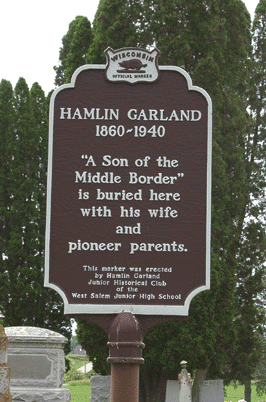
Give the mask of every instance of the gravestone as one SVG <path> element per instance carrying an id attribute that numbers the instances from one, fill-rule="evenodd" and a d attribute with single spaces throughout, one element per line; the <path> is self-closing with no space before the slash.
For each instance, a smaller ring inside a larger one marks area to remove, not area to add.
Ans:
<path id="1" fill-rule="evenodd" d="M 169 380 L 167 381 L 166 394 L 166 402 L 179 402 L 179 382 L 175 380 Z"/>
<path id="2" fill-rule="evenodd" d="M 53 331 L 34 327 L 8 327 L 6 330 L 9 345 L 8 354 L 8 363 L 11 369 L 11 394 L 14 402 L 18 401 L 33 402 L 68 402 L 71 400 L 70 391 L 61 387 L 63 383 L 63 378 L 65 370 L 65 361 L 63 348 L 67 340 L 65 337 Z"/>
<path id="3" fill-rule="evenodd" d="M 182 368 L 181 372 L 178 377 L 179 381 L 179 401 L 182 402 L 191 402 L 192 400 L 192 392 L 190 379 L 190 375 L 187 371 L 186 367 L 187 363 L 186 361 L 183 361 L 179 364 L 181 364 Z"/>
<path id="4" fill-rule="evenodd" d="M 199 402 L 224 402 L 224 401 L 223 380 L 210 380 L 206 381 L 202 381 L 199 392 Z"/>
<path id="5" fill-rule="evenodd" d="M 109 402 L 110 398 L 110 396 L 111 376 L 92 376 L 91 379 L 91 393 L 90 402 Z"/>
<path id="6" fill-rule="evenodd" d="M 200 384 L 199 398 L 199 402 L 224 402 L 223 380 L 209 380 L 207 381 L 202 381 Z M 90 402 L 109 402 L 110 394 L 110 386 L 111 376 L 92 376 L 91 379 L 91 397 Z M 168 380 L 167 382 L 165 402 L 182 402 L 182 401 L 179 396 L 180 382 L 177 380 Z"/>
<path id="7" fill-rule="evenodd" d="M 199 388 L 199 402 L 224 402 L 223 380 L 210 380 L 206 381 L 201 381 Z M 168 380 L 167 383 L 166 393 L 166 397 L 165 402 L 182 402 L 181 397 L 182 397 L 179 393 L 179 387 L 180 389 L 179 381 L 175 380 Z"/>

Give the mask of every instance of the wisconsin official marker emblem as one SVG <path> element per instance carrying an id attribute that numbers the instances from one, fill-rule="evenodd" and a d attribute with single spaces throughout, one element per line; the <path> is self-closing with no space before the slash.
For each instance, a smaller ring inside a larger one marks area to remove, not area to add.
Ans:
<path id="1" fill-rule="evenodd" d="M 160 52 L 157 48 L 150 52 L 144 49 L 136 48 L 125 48 L 117 50 L 113 50 L 110 46 L 105 51 L 107 59 L 106 75 L 107 81 L 116 82 L 126 82 L 133 84 L 140 82 L 153 82 L 157 80 L 159 76 L 158 59 Z"/>

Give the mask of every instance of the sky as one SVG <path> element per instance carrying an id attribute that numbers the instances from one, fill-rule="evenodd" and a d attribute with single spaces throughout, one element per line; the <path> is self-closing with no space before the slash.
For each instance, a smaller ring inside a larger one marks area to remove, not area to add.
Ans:
<path id="1" fill-rule="evenodd" d="M 54 87 L 55 73 L 52 66 L 58 65 L 59 50 L 62 45 L 62 37 L 67 33 L 69 24 L 78 15 L 86 16 L 92 23 L 98 6 L 99 0 L 75 0 L 70 2 L 70 0 L 48 0 L 40 2 L 35 0 L 7 0 L 1 3 L 0 24 L 0 52 L 1 56 L 0 69 L 0 81 L 3 79 L 10 81 L 14 88 L 19 78 L 24 77 L 29 87 L 35 82 L 39 83 L 47 95 Z M 259 0 L 243 0 L 253 19 L 254 12 Z"/>

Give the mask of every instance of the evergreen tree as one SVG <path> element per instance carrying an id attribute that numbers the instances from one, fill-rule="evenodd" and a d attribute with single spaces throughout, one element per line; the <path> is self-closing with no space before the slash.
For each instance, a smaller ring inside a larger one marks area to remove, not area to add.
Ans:
<path id="1" fill-rule="evenodd" d="M 67 57 L 70 51 L 71 42 L 72 42 L 75 30 L 80 20 L 85 17 L 79 16 L 78 16 L 69 24 L 69 28 L 67 33 L 66 34 L 62 39 L 62 46 L 59 51 L 59 65 L 54 67 L 55 73 L 56 71 L 55 84 L 57 86 L 59 86 L 65 83 L 65 77 L 67 66 Z"/>
<path id="2" fill-rule="evenodd" d="M 212 224 L 212 263 L 210 300 L 207 294 L 200 294 L 191 304 L 190 314 L 186 323 L 173 325 L 180 328 L 181 337 L 174 336 L 178 352 L 186 347 L 182 343 L 182 326 L 192 336 L 196 328 L 201 328 L 209 333 L 211 341 L 203 352 L 204 359 L 199 360 L 200 354 L 196 352 L 196 356 L 192 356 L 196 368 L 208 368 L 209 377 L 224 376 L 232 365 L 231 377 L 248 385 L 260 356 L 258 338 L 255 332 L 264 322 L 257 296 L 262 290 L 265 254 L 264 227 L 260 218 L 263 206 L 255 207 L 252 200 L 260 198 L 265 188 L 265 182 L 258 159 L 261 163 L 261 136 L 259 142 L 253 134 L 253 121 L 246 112 L 250 87 L 251 61 L 251 52 L 249 27 L 250 19 L 243 3 L 234 1 L 222 2 L 209 2 L 207 9 L 206 3 L 190 2 L 185 4 L 178 2 L 179 7 L 180 23 L 174 26 L 170 21 L 173 14 L 169 12 L 170 2 L 166 4 L 165 19 L 162 25 L 166 31 L 170 25 L 172 34 L 167 42 L 161 34 L 158 20 L 163 4 L 156 2 L 149 3 L 148 11 L 153 10 L 151 17 L 155 35 L 154 39 L 158 48 L 165 47 L 163 63 L 183 65 L 193 77 L 193 83 L 206 89 L 212 97 L 214 109 L 213 140 L 213 176 L 212 199 L 213 203 Z M 206 306 L 215 308 L 205 315 L 208 328 L 202 324 Z M 169 356 L 175 361 L 174 348 L 167 348 Z M 177 46 L 170 46 L 171 38 Z M 187 338 L 189 344 L 193 344 L 193 339 Z M 233 40 L 237 35 L 238 43 Z M 201 343 L 199 334 L 197 342 Z M 246 359 L 243 365 L 243 355 Z M 205 299 L 206 303 L 199 303 Z"/>
<path id="3" fill-rule="evenodd" d="M 240 254 L 238 258 L 238 264 L 237 275 L 238 281 L 236 289 L 237 309 L 237 313 L 235 319 L 235 325 L 237 332 L 237 339 L 236 348 L 232 356 L 231 368 L 227 374 L 230 380 L 235 380 L 245 385 L 245 393 L 244 398 L 247 402 L 251 402 L 251 382 L 254 378 L 255 370 L 259 363 L 262 356 L 263 346 L 263 328 L 265 324 L 264 301 L 264 285 L 265 269 L 264 265 L 266 252 L 265 241 L 265 227 L 261 222 L 252 220 L 250 217 L 243 232 L 243 238 L 241 242 Z"/>
<path id="4" fill-rule="evenodd" d="M 261 0 L 256 9 L 252 32 L 253 36 L 254 62 L 253 66 L 252 83 L 250 94 L 250 110 L 252 126 L 247 138 L 246 153 L 249 167 L 248 171 L 249 179 L 249 201 L 246 206 L 246 220 L 242 235 L 240 251 L 238 259 L 238 280 L 236 295 L 238 302 L 236 319 L 235 323 L 238 328 L 238 341 L 230 376 L 245 384 L 245 400 L 251 402 L 251 381 L 254 377 L 255 368 L 259 366 L 260 361 L 263 356 L 264 345 L 263 336 L 263 328 L 265 324 L 264 304 L 265 296 L 264 292 L 265 270 L 264 264 L 266 255 L 265 238 L 265 188 L 266 184 L 265 143 L 265 77 L 266 33 L 265 28 L 266 18 L 266 0 Z M 257 386 L 263 387 L 263 380 Z"/>
<path id="5" fill-rule="evenodd" d="M 87 62 L 91 64 L 105 64 L 106 58 L 104 53 L 105 49 L 109 46 L 115 49 L 126 47 L 135 47 L 140 45 L 140 40 L 138 30 L 138 26 L 142 17 L 141 13 L 142 7 L 141 8 L 142 0 L 100 0 L 99 4 L 93 23 L 93 41 L 88 51 Z"/>
<path id="6" fill-rule="evenodd" d="M 106 359 L 108 356 L 108 346 L 107 348 L 108 337 L 106 333 L 97 326 L 87 321 L 77 320 L 78 325 L 77 328 L 77 336 L 78 342 L 86 352 L 87 356 L 88 356 L 90 361 L 93 362 L 93 370 L 97 373 L 104 375 L 109 375 L 111 370 L 110 364 L 107 363 Z M 94 341 L 97 339 L 97 342 Z"/>
<path id="7" fill-rule="evenodd" d="M 252 177 L 254 184 L 253 189 L 253 198 L 256 199 L 256 208 L 260 213 L 262 215 L 265 209 L 265 188 L 261 183 L 265 182 L 266 162 L 265 158 L 266 144 L 266 115 L 265 111 L 266 103 L 266 81 L 265 77 L 266 65 L 266 0 L 260 0 L 255 12 L 255 16 L 252 29 L 253 35 L 254 60 L 253 89 L 250 95 L 250 107 L 253 120 L 253 129 L 250 135 L 249 141 L 251 150 L 250 155 L 250 163 L 254 165 L 253 173 L 254 177 Z M 255 184 L 259 182 L 259 186 Z"/>
<path id="8" fill-rule="evenodd" d="M 24 79 L 20 78 L 13 93 L 8 82 L 2 81 L 0 88 L 0 99 L 8 115 L 1 113 L 1 134 L 6 144 L 3 155 L 1 170 L 4 168 L 5 174 L 1 176 L 1 217 L 2 226 L 0 232 L 1 256 L 0 277 L 1 283 L 0 308 L 5 316 L 5 326 L 17 326 L 24 325 L 48 328 L 69 336 L 71 331 L 69 319 L 64 317 L 61 298 L 49 289 L 44 288 L 44 245 L 46 189 L 46 174 L 47 160 L 48 108 L 44 93 L 39 85 L 35 83 L 30 91 Z"/>
<path id="9" fill-rule="evenodd" d="M 1 254 L 1 264 L 7 258 L 6 251 L 6 245 L 8 240 L 9 228 L 6 219 L 6 215 L 8 214 L 9 196 L 8 190 L 10 181 L 10 177 L 9 176 L 11 159 L 10 150 L 10 138 L 12 135 L 14 124 L 13 92 L 13 89 L 11 83 L 3 79 L 0 84 L 0 141 L 1 145 L 0 150 L 0 217 L 1 227 L 0 245 L 2 253 Z M 1 281 L 1 286 L 6 287 L 7 286 L 6 277 L 4 276 Z"/>
<path id="10" fill-rule="evenodd" d="M 74 35 L 73 33 L 73 38 L 69 47 L 69 52 L 66 58 L 66 66 L 65 81 L 70 82 L 72 76 L 76 69 L 86 63 L 86 55 L 92 41 L 92 32 L 90 23 L 86 17 L 81 17 L 78 23 L 75 28 Z"/>

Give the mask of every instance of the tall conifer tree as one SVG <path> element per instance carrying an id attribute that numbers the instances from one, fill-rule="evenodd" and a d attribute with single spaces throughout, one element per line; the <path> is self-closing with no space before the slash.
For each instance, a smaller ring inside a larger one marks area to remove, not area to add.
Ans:
<path id="1" fill-rule="evenodd" d="M 65 83 L 66 78 L 65 78 L 67 66 L 67 57 L 70 51 L 71 42 L 72 42 L 75 30 L 79 22 L 83 17 L 82 16 L 78 16 L 69 24 L 69 28 L 67 33 L 63 36 L 62 41 L 62 46 L 59 51 L 59 65 L 54 67 L 55 73 L 56 71 L 55 84 L 57 86 L 59 86 Z"/>
<path id="2" fill-rule="evenodd" d="M 12 135 L 14 127 L 14 108 L 13 89 L 11 83 L 3 79 L 0 84 L 0 141 L 1 145 L 0 150 L 0 220 L 1 224 L 0 227 L 1 233 L 0 237 L 1 257 L 1 265 L 4 266 L 3 262 L 7 257 L 7 244 L 9 240 L 10 231 L 7 217 L 9 213 L 9 194 L 10 172 L 11 154 L 10 139 Z M 1 278 L 1 286 L 6 287 L 7 285 L 6 277 L 2 275 Z"/>
<path id="3" fill-rule="evenodd" d="M 179 355 L 182 348 L 182 327 L 192 336 L 196 328 L 202 329 L 202 334 L 195 338 L 198 345 L 202 345 L 201 336 L 205 333 L 209 333 L 208 342 L 202 351 L 202 360 L 195 344 L 196 355 L 191 356 L 196 368 L 205 367 L 212 378 L 223 374 L 223 367 L 227 367 L 225 374 L 230 366 L 234 366 L 236 378 L 241 381 L 249 380 L 259 357 L 257 337 L 254 332 L 262 322 L 261 310 L 255 301 L 262 288 L 264 272 L 262 264 L 265 258 L 265 243 L 263 239 L 263 227 L 258 223 L 259 215 L 250 201 L 258 196 L 258 191 L 254 192 L 255 187 L 263 189 L 266 185 L 258 174 L 258 167 L 254 162 L 254 154 L 258 153 L 260 147 L 255 138 L 251 139 L 252 121 L 246 111 L 250 87 L 251 61 L 250 19 L 243 3 L 239 1 L 213 2 L 204 3 L 198 2 L 152 2 L 144 2 L 149 5 L 148 14 L 152 22 L 155 42 L 160 49 L 165 48 L 163 63 L 181 65 L 189 71 L 195 84 L 204 87 L 212 97 L 214 109 L 213 133 L 212 244 L 211 291 L 200 295 L 192 301 L 189 319 L 183 324 L 174 325 L 179 345 L 169 348 L 167 356 L 174 361 L 176 348 Z M 236 359 L 235 348 L 246 355 L 246 364 Z M 171 8 L 177 12 L 179 22 L 174 26 L 174 18 Z M 159 23 L 162 7 L 165 7 L 162 28 Z M 249 343 L 244 344 L 243 339 L 249 339 Z M 168 42 L 164 33 L 161 29 L 167 32 Z M 203 314 L 207 306 L 209 313 Z M 187 343 L 193 345 L 193 338 Z M 241 315 L 240 321 L 234 319 Z M 247 258 L 247 248 L 250 254 Z M 246 326 L 244 331 L 241 325 Z"/>
<path id="4" fill-rule="evenodd" d="M 1 207 L 1 220 L 4 225 L 0 228 L 1 250 L 2 256 L 0 270 L 1 289 L 0 300 L 0 308 L 5 316 L 5 325 L 9 326 L 20 325 L 38 326 L 54 330 L 68 336 L 70 335 L 70 323 L 63 314 L 62 300 L 56 293 L 43 287 L 44 275 L 44 242 L 45 222 L 47 150 L 48 120 L 47 121 L 48 111 L 46 99 L 44 93 L 39 85 L 35 83 L 30 92 L 24 79 L 20 78 L 13 93 L 8 83 L 2 82 L 0 88 L 0 95 L 1 103 L 10 114 L 6 116 L 1 114 L 0 119 L 1 135 L 7 134 L 5 152 L 1 161 L 5 171 L 6 179 L 1 174 L 1 199 L 4 203 Z"/>
<path id="5" fill-rule="evenodd" d="M 88 48 L 87 62 L 91 64 L 105 64 L 106 60 L 104 50 L 109 46 L 115 49 L 118 49 L 124 47 L 134 47 L 140 45 L 137 26 L 142 17 L 141 13 L 142 9 L 141 5 L 143 1 L 139 0 L 100 0 L 99 4 L 93 23 L 93 32 L 94 38 L 89 50 Z"/>
<path id="6" fill-rule="evenodd" d="M 251 118 L 251 124 L 246 143 L 246 156 L 248 163 L 249 191 L 249 197 L 246 207 L 246 219 L 243 229 L 242 234 L 237 273 L 238 282 L 236 290 L 237 306 L 236 324 L 238 336 L 237 348 L 235 352 L 230 374 L 232 377 L 245 385 L 245 397 L 246 402 L 251 402 L 251 381 L 254 377 L 255 368 L 259 363 L 262 357 L 263 345 L 263 327 L 265 323 L 265 316 L 263 304 L 265 299 L 264 289 L 265 283 L 265 259 L 266 255 L 265 234 L 265 198 L 266 176 L 265 150 L 266 146 L 265 125 L 265 104 L 266 94 L 265 90 L 266 44 L 266 4 L 265 0 L 261 0 L 256 8 L 252 31 L 253 35 L 253 52 L 254 58 L 252 68 L 252 84 L 249 94 L 249 107 Z"/>
<path id="7" fill-rule="evenodd" d="M 86 63 L 86 56 L 89 48 L 92 41 L 92 32 L 90 23 L 86 17 L 80 17 L 79 21 L 75 28 L 74 35 L 73 33 L 73 38 L 69 47 L 69 52 L 66 59 L 66 68 L 65 81 L 70 82 L 72 76 L 76 69 L 82 65 Z"/>

